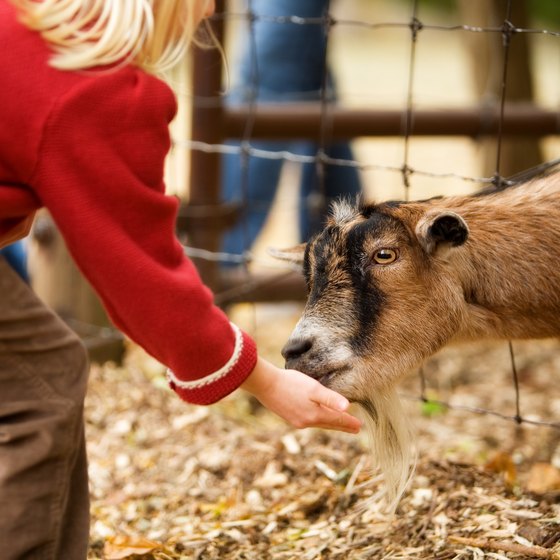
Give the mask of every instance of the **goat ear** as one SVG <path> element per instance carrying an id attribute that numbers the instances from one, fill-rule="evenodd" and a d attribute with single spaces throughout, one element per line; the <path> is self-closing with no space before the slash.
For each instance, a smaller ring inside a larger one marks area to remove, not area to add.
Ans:
<path id="1" fill-rule="evenodd" d="M 302 243 L 293 247 L 285 249 L 269 248 L 267 249 L 267 253 L 273 257 L 279 260 L 290 262 L 298 265 L 302 265 L 303 263 L 306 245 L 306 243 Z"/>
<path id="2" fill-rule="evenodd" d="M 416 234 L 424 250 L 429 254 L 434 254 L 443 250 L 447 250 L 464 244 L 468 238 L 469 234 L 469 229 L 464 219 L 459 215 L 451 211 L 439 211 L 428 214 L 420 219 L 416 227 Z"/>

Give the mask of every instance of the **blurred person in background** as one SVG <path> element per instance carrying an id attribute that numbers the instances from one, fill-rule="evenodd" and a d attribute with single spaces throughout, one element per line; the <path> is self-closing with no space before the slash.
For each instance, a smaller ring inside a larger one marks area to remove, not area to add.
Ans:
<path id="1" fill-rule="evenodd" d="M 347 412 L 348 400 L 300 372 L 280 369 L 259 357 L 254 341 L 213 304 L 213 297 L 174 235 L 178 201 L 164 192 L 163 169 L 170 142 L 168 126 L 176 111 L 175 96 L 160 75 L 181 60 L 199 22 L 214 11 L 213 0 L 103 0 L 0 0 L 0 67 L 3 78 L 0 99 L 0 246 L 7 246 L 28 234 L 36 209 L 47 207 L 77 264 L 97 292 L 114 324 L 168 368 L 169 385 L 188 403 L 212 404 L 242 386 L 269 408 L 296 427 L 316 426 L 356 433 L 361 423 Z M 89 505 L 83 410 L 89 366 L 82 342 L 35 294 L 0 256 L 0 538 L 3 560 L 80 560 L 88 557 Z"/>
<path id="2" fill-rule="evenodd" d="M 253 102 L 268 104 L 318 102 L 321 98 L 321 91 L 326 83 L 326 96 L 329 102 L 336 101 L 336 90 L 332 74 L 326 67 L 327 36 L 326 27 L 330 0 L 251 0 L 249 5 L 254 18 L 250 32 L 243 35 L 244 42 L 238 73 L 237 84 L 230 94 L 228 102 L 232 105 L 247 105 Z M 241 255 L 252 247 L 270 212 L 279 183 L 284 161 L 249 155 L 247 161 L 243 155 L 228 154 L 223 157 L 222 180 L 224 201 L 241 203 L 244 207 L 241 220 L 224 235 L 223 249 L 226 253 Z M 322 227 L 326 212 L 331 201 L 341 196 L 355 198 L 362 190 L 359 174 L 355 167 L 327 164 L 320 167 L 315 163 L 302 163 L 298 196 L 299 234 L 301 241 L 306 241 Z M 317 156 L 320 146 L 312 141 L 270 141 L 250 140 L 253 148 L 276 152 L 287 151 L 304 156 Z M 346 142 L 337 142 L 323 147 L 327 156 L 334 159 L 354 160 L 350 145 Z M 307 19 L 305 23 L 289 21 L 290 16 Z"/>

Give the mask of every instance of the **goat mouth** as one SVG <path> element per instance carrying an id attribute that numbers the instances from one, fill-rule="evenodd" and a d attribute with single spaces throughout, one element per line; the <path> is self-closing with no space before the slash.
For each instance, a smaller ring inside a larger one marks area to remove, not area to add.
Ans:
<path id="1" fill-rule="evenodd" d="M 338 377 L 341 374 L 349 370 L 349 366 L 344 366 L 330 370 L 326 373 L 316 379 L 322 384 L 327 387 L 330 385 L 334 378 Z"/>

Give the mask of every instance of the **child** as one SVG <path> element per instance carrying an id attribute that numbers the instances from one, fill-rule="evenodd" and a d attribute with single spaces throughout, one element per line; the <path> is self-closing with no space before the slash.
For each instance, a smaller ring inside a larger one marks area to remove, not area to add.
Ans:
<path id="1" fill-rule="evenodd" d="M 316 426 L 357 433 L 361 422 L 346 412 L 348 401 L 300 372 L 284 371 L 258 357 L 254 342 L 213 305 L 211 292 L 204 286 L 173 235 L 177 201 L 164 194 L 163 162 L 170 145 L 168 124 L 175 114 L 175 98 L 166 84 L 154 76 L 179 61 L 199 21 L 213 11 L 213 0 L 0 0 L 0 68 L 3 78 L 0 93 L 0 247 L 26 235 L 36 209 L 44 205 L 50 211 L 79 267 L 95 288 L 116 326 L 168 367 L 170 385 L 186 402 L 212 404 L 241 386 L 256 396 L 263 404 L 296 427 Z M 79 560 L 86 558 L 89 527 L 87 473 L 82 415 L 88 369 L 85 351 L 76 336 L 42 303 L 0 256 L 0 538 L 3 559 Z"/>

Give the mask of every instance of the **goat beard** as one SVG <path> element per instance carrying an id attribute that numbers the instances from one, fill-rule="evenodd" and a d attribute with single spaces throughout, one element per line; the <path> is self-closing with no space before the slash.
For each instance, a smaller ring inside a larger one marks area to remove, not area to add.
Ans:
<path id="1" fill-rule="evenodd" d="M 416 461 L 416 451 L 413 443 L 414 439 L 410 421 L 404 410 L 395 388 L 386 387 L 381 390 L 377 390 L 359 404 L 364 413 L 364 422 L 369 441 L 369 447 L 372 455 L 374 466 L 380 470 L 385 482 L 385 500 L 387 513 L 394 513 L 402 496 L 410 482 L 413 474 Z"/>

